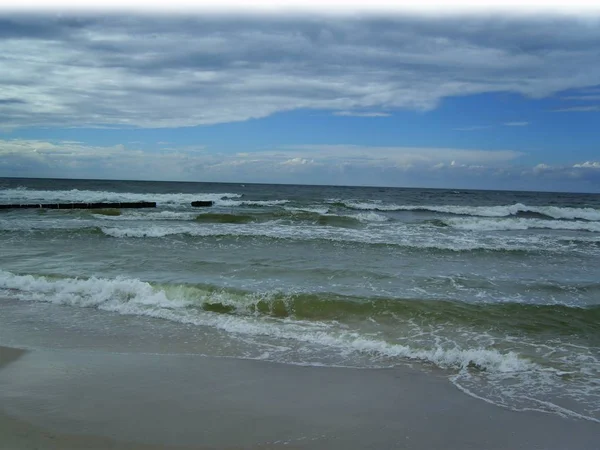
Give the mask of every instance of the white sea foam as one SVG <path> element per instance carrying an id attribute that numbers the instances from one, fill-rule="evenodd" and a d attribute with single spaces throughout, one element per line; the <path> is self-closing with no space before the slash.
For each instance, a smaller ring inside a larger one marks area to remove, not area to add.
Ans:
<path id="1" fill-rule="evenodd" d="M 597 252 L 596 247 L 582 246 L 575 248 L 568 242 L 563 242 L 536 235 L 526 236 L 495 236 L 491 238 L 486 235 L 434 233 L 424 227 L 413 227 L 397 223 L 394 227 L 370 227 L 363 229 L 354 229 L 309 225 L 286 226 L 274 221 L 257 224 L 174 224 L 169 226 L 160 224 L 131 227 L 100 227 L 103 234 L 116 238 L 158 238 L 175 235 L 186 235 L 194 237 L 224 236 L 239 237 L 258 237 L 299 241 L 310 240 L 327 240 L 335 242 L 387 245 L 395 245 L 408 248 L 435 250 L 464 251 L 484 250 L 499 251 L 567 251 Z"/>
<path id="2" fill-rule="evenodd" d="M 521 251 L 578 252 L 597 255 L 600 251 L 597 246 L 584 244 L 600 242 L 594 239 L 555 236 L 531 235 L 508 235 L 484 233 L 469 233 L 463 229 L 449 234 L 445 228 L 429 226 L 418 226 L 396 222 L 383 227 L 370 216 L 368 220 L 362 219 L 369 226 L 362 228 L 347 228 L 298 223 L 292 226 L 276 220 L 259 223 L 244 224 L 198 223 L 192 220 L 194 216 L 187 213 L 174 212 L 170 214 L 157 213 L 150 221 L 140 221 L 127 218 L 129 214 L 137 214 L 128 212 L 118 216 L 94 216 L 88 219 L 67 220 L 45 216 L 20 218 L 0 219 L 0 232 L 12 232 L 21 233 L 38 232 L 53 233 L 92 230 L 98 230 L 107 236 L 115 238 L 160 238 L 177 235 L 182 235 L 201 238 L 215 236 L 244 237 L 282 239 L 293 241 L 325 240 L 333 242 L 373 245 L 390 245 L 413 249 L 453 251 Z M 161 223 L 161 219 L 176 219 L 168 223 Z M 465 228 L 473 228 L 479 225 L 465 224 Z M 594 223 L 588 222 L 586 226 L 595 227 Z"/>
<path id="3" fill-rule="evenodd" d="M 326 208 L 315 206 L 313 207 L 284 207 L 284 209 L 293 213 L 296 212 L 306 212 L 319 214 L 324 215 L 328 213 L 329 212 L 329 208 L 325 207 Z"/>
<path id="4" fill-rule="evenodd" d="M 382 211 L 396 211 L 402 209 L 402 206 L 394 204 L 385 204 L 379 201 L 362 202 L 348 201 L 331 200 L 330 203 L 340 203 L 351 209 L 363 210 Z"/>
<path id="5" fill-rule="evenodd" d="M 600 232 L 600 222 L 578 221 L 552 220 L 521 218 L 486 219 L 484 218 L 451 218 L 449 219 L 444 219 L 443 223 L 454 228 L 465 230 L 480 231 L 500 231 L 536 229 L 575 230 L 576 231 Z"/>
<path id="6" fill-rule="evenodd" d="M 180 234 L 188 234 L 198 236 L 210 236 L 211 234 L 202 232 L 200 229 L 195 230 L 191 229 L 187 229 L 180 227 L 173 227 L 149 226 L 148 227 L 124 228 L 117 228 L 101 227 L 101 231 L 108 236 L 119 238 L 157 238 Z"/>
<path id="7" fill-rule="evenodd" d="M 497 400 L 478 394 L 474 391 L 476 387 L 469 388 L 463 385 L 462 373 L 450 378 L 451 382 L 461 391 L 467 395 L 482 401 L 501 407 L 520 412 L 527 411 L 534 411 L 544 413 L 556 414 L 560 416 L 600 423 L 599 419 L 565 408 L 551 402 L 542 400 L 525 395 L 520 395 L 518 399 L 512 398 L 508 398 L 504 400 Z M 514 405 L 515 403 L 520 404 L 523 400 L 536 405 L 536 407 L 528 406 L 524 407 Z"/>
<path id="8" fill-rule="evenodd" d="M 0 190 L 0 203 L 46 203 L 69 202 L 125 202 L 156 201 L 158 206 L 167 206 L 188 205 L 193 201 L 213 201 L 217 202 L 223 199 L 239 198 L 243 195 L 235 193 L 171 193 L 167 194 L 163 193 L 130 193 L 99 191 L 80 190 L 76 189 L 68 190 L 40 190 L 18 189 L 7 189 L 5 190 Z"/>
<path id="9" fill-rule="evenodd" d="M 357 219 L 362 222 L 385 222 L 389 220 L 389 218 L 383 215 L 372 212 L 367 212 L 365 213 L 360 213 L 353 216 L 349 216 L 349 217 L 353 217 Z"/>
<path id="10" fill-rule="evenodd" d="M 356 352 L 380 357 L 412 359 L 429 362 L 444 368 L 462 369 L 474 365 L 491 372 L 517 372 L 537 369 L 536 365 L 513 352 L 502 353 L 492 349 L 478 348 L 444 348 L 437 346 L 430 348 L 413 348 L 409 345 L 395 344 L 336 327 L 335 323 L 313 322 L 287 319 L 283 320 L 266 319 L 254 316 L 238 316 L 214 313 L 191 307 L 199 300 L 170 294 L 141 280 L 124 278 L 108 279 L 99 278 L 81 279 L 68 278 L 56 279 L 43 276 L 17 275 L 0 270 L 0 288 L 4 295 L 22 300 L 46 302 L 63 305 L 95 308 L 127 315 L 149 316 L 187 324 L 212 327 L 225 331 L 242 335 L 263 336 L 295 341 L 336 350 L 343 353 Z"/>
<path id="11" fill-rule="evenodd" d="M 377 201 L 360 202 L 348 200 L 341 201 L 337 200 L 330 200 L 330 203 L 343 203 L 347 208 L 362 210 L 387 211 L 428 211 L 459 215 L 468 215 L 486 217 L 503 217 L 516 215 L 520 213 L 532 213 L 541 214 L 556 219 L 581 219 L 591 221 L 600 221 L 600 210 L 592 208 L 559 207 L 553 206 L 530 206 L 519 203 L 511 205 L 489 206 L 434 205 L 407 205 L 387 204 Z"/>
<path id="12" fill-rule="evenodd" d="M 197 216 L 197 212 L 182 212 L 166 210 L 157 212 L 151 209 L 147 210 L 126 210 L 122 211 L 121 215 L 115 216 L 91 213 L 97 218 L 102 220 L 119 221 L 162 220 L 192 220 Z"/>
<path id="13" fill-rule="evenodd" d="M 254 201 L 250 200 L 246 200 L 242 201 L 225 199 L 219 199 L 214 202 L 216 206 L 230 207 L 245 206 L 276 206 L 283 205 L 290 202 L 289 200 L 258 200 Z"/>

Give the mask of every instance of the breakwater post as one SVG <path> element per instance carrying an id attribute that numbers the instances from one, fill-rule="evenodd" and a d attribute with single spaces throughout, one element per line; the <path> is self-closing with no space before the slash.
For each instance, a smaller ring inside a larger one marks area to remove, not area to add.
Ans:
<path id="1" fill-rule="evenodd" d="M 212 201 L 195 201 L 191 203 L 191 206 L 196 207 L 209 207 L 213 206 L 214 202 Z"/>
<path id="2" fill-rule="evenodd" d="M 41 204 L 0 204 L 0 209 L 34 209 L 38 208 L 47 209 L 92 209 L 115 208 L 152 208 L 156 207 L 156 202 L 129 202 L 105 203 L 99 202 L 101 203 L 63 203 Z"/>

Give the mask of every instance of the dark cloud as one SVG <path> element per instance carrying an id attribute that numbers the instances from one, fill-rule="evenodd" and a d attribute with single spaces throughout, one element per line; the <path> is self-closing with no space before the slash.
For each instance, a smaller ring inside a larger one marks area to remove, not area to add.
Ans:
<path id="1" fill-rule="evenodd" d="M 69 39 L 73 32 L 90 25 L 91 21 L 74 18 L 61 18 L 55 15 L 50 17 L 34 17 L 28 16 L 8 18 L 0 18 L 0 39 Z"/>
<path id="2" fill-rule="evenodd" d="M 0 105 L 18 105 L 27 103 L 24 100 L 16 98 L 0 98 Z"/>
<path id="3" fill-rule="evenodd" d="M 550 17 L 531 19 L 500 17 L 426 18 L 397 16 L 388 18 L 213 16 L 97 16 L 75 17 L 49 15 L 0 18 L 0 88 L 8 99 L 20 99 L 23 103 L 0 103 L 0 113 L 10 122 L 4 125 L 176 127 L 244 120 L 299 108 L 341 111 L 387 110 L 397 108 L 424 110 L 435 108 L 443 97 L 490 92 L 512 92 L 539 98 L 563 91 L 600 85 L 600 29 L 598 20 Z"/>

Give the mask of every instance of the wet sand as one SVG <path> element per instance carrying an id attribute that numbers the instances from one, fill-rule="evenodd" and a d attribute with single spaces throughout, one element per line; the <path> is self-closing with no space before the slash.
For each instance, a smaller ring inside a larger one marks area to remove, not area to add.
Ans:
<path id="1" fill-rule="evenodd" d="M 17 419 L 6 414 L 0 409 L 0 449 L 37 449 L 60 450 L 77 450 L 81 449 L 98 450 L 159 450 L 165 446 L 141 445 L 130 442 L 118 442 L 112 439 L 97 436 L 60 433 L 49 431 L 26 421 Z M 0 346 L 0 369 L 17 360 L 27 352 L 25 350 Z M 180 449 L 184 450 L 184 447 L 169 447 L 174 450 Z"/>
<path id="2" fill-rule="evenodd" d="M 443 377 L 407 368 L 376 370 L 294 366 L 256 361 L 189 355 L 150 354 L 76 350 L 35 350 L 24 353 L 3 347 L 0 355 L 0 449 L 76 449 L 229 448 L 384 449 L 597 449 L 600 424 L 534 412 L 516 412 L 494 406 L 461 393 Z"/>
<path id="3" fill-rule="evenodd" d="M 118 442 L 111 439 L 95 436 L 73 435 L 48 431 L 21 420 L 15 419 L 0 412 L 0 448 L 8 450 L 32 449 L 45 450 L 156 450 L 162 449 L 184 450 L 184 447 L 171 447 L 144 445 L 129 443 Z"/>
<path id="4" fill-rule="evenodd" d="M 11 363 L 16 360 L 26 352 L 24 350 L 15 348 L 0 346 L 0 368 Z"/>

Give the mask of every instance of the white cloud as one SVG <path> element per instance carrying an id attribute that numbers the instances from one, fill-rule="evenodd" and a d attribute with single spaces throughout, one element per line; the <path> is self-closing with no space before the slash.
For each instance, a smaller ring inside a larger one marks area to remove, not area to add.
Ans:
<path id="1" fill-rule="evenodd" d="M 490 92 L 511 92 L 539 99 L 567 89 L 580 89 L 600 84 L 600 28 L 592 22 L 577 18 L 553 17 L 538 20 L 510 17 L 387 17 L 286 17 L 152 16 L 110 16 L 58 17 L 10 16 L 0 19 L 0 65 L 0 114 L 5 129 L 22 126 L 67 126 L 178 127 L 246 120 L 295 109 L 312 109 L 347 112 L 404 109 L 426 111 L 437 107 L 442 98 Z"/>
<path id="2" fill-rule="evenodd" d="M 600 111 L 600 105 L 592 105 L 588 106 L 577 106 L 561 108 L 552 110 L 554 112 L 596 112 Z"/>
<path id="3" fill-rule="evenodd" d="M 308 159 L 296 157 L 282 162 L 280 163 L 281 165 L 296 166 L 301 165 L 299 166 L 306 165 L 310 165 L 315 163 L 313 159 L 310 160 Z"/>
<path id="4" fill-rule="evenodd" d="M 307 145 L 251 152 L 217 153 L 210 151 L 189 152 L 186 147 L 155 151 L 132 149 L 125 145 L 93 146 L 71 142 L 12 139 L 0 140 L 0 176 L 31 176 L 83 178 L 138 179 L 194 181 L 214 181 L 393 186 L 528 189 L 600 191 L 600 161 L 588 161 L 570 166 L 558 166 L 542 163 L 530 168 L 519 164 L 522 153 L 513 150 L 493 151 L 453 148 L 397 147 L 377 147 L 342 145 Z"/>
<path id="5" fill-rule="evenodd" d="M 560 98 L 563 100 L 584 101 L 600 101 L 600 95 L 580 95 L 578 96 L 566 96 Z"/>
<path id="6" fill-rule="evenodd" d="M 544 163 L 540 163 L 533 167 L 533 169 L 532 169 L 534 173 L 538 173 L 551 170 L 553 169 L 551 166 Z"/>
<path id="7" fill-rule="evenodd" d="M 53 142 L 38 140 L 25 140 L 15 139 L 13 140 L 4 140 L 0 141 L 0 155 L 4 157 L 12 155 L 16 155 L 24 157 L 36 157 L 46 156 L 52 158 L 60 157 L 83 158 L 100 158 L 124 154 L 125 147 L 121 144 L 108 147 L 103 147 L 89 146 L 76 141 L 59 141 Z M 139 154 L 139 152 L 130 152 L 129 154 L 135 153 Z"/>
<path id="8" fill-rule="evenodd" d="M 493 126 L 487 125 L 485 126 L 475 126 L 463 127 L 455 128 L 452 130 L 459 131 L 477 131 L 491 128 Z"/>
<path id="9" fill-rule="evenodd" d="M 335 112 L 332 114 L 338 116 L 361 117 L 390 117 L 391 115 L 392 114 L 381 112 L 370 112 L 348 111 L 337 111 L 339 112 Z"/>
<path id="10" fill-rule="evenodd" d="M 342 169 L 363 170 L 368 174 L 392 168 L 406 170 L 429 170 L 432 166 L 440 168 L 445 166 L 462 167 L 469 165 L 495 166 L 513 161 L 522 154 L 513 150 L 495 151 L 443 148 L 405 147 L 371 147 L 348 145 L 315 145 L 291 146 L 280 149 L 238 153 L 190 152 L 188 146 L 158 151 L 133 150 L 121 144 L 107 147 L 86 145 L 75 142 L 52 142 L 36 140 L 16 140 L 0 140 L 1 166 L 6 170 L 18 163 L 27 162 L 40 170 L 50 168 L 59 170 L 61 166 L 82 167 L 99 173 L 109 173 L 116 168 L 121 172 L 128 172 L 136 177 L 151 178 L 150 174 L 155 175 L 160 174 L 160 179 L 178 179 L 194 177 L 194 173 L 212 172 L 215 176 L 235 175 L 241 177 L 260 174 L 267 177 L 274 173 L 302 167 L 307 170 L 336 171 Z"/>
<path id="11" fill-rule="evenodd" d="M 526 121 L 522 121 L 520 122 L 507 122 L 503 124 L 504 126 L 517 127 L 528 126 L 529 124 L 530 123 Z"/>
<path id="12" fill-rule="evenodd" d="M 600 169 L 600 162 L 596 161 L 586 161 L 586 162 L 579 164 L 574 164 L 573 167 L 576 168 L 585 168 Z"/>
<path id="13" fill-rule="evenodd" d="M 286 154 L 308 155 L 318 161 L 336 161 L 343 160 L 358 165 L 373 166 L 400 165 L 427 166 L 441 162 L 448 164 L 454 163 L 471 164 L 486 164 L 490 165 L 511 162 L 524 154 L 520 152 L 511 150 L 492 151 L 449 148 L 421 147 L 387 147 L 347 145 L 305 145 L 301 146 L 290 146 L 285 149 Z M 259 152 L 266 157 L 280 157 L 281 152 Z"/>

